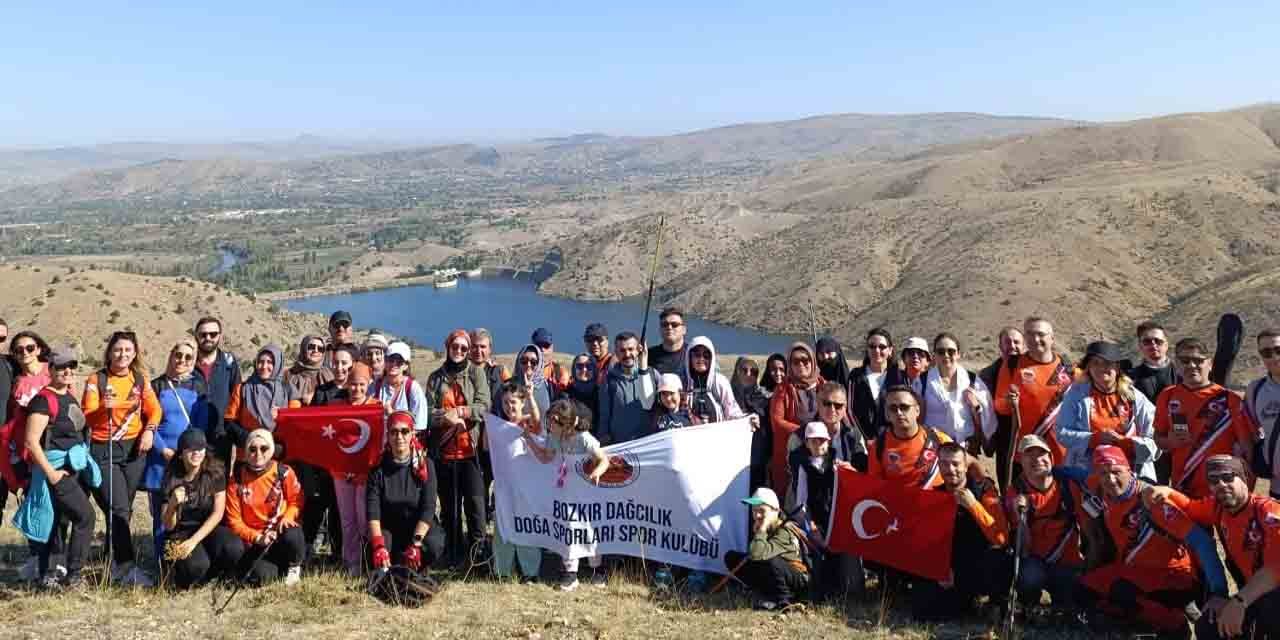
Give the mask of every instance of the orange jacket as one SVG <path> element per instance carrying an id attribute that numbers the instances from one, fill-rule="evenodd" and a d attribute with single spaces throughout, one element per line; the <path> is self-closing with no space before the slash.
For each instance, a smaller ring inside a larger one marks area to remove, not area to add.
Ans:
<path id="1" fill-rule="evenodd" d="M 940 486 L 943 482 L 941 474 L 938 470 L 937 446 L 929 447 L 929 432 L 933 433 L 938 445 L 953 441 L 947 434 L 939 430 L 921 426 L 914 437 L 905 441 L 894 435 L 892 427 L 887 427 L 882 435 L 868 444 L 868 473 L 873 476 L 898 482 L 905 486 L 928 488 Z M 884 451 L 879 450 L 882 443 Z"/>
<path id="2" fill-rule="evenodd" d="M 227 525 L 237 536 L 250 545 L 264 532 L 269 523 L 278 528 L 283 521 L 298 522 L 304 501 L 303 491 L 294 471 L 285 464 L 273 462 L 264 473 L 255 478 L 245 465 L 239 465 L 227 486 L 225 520 Z M 285 475 L 278 490 L 275 485 L 278 472 Z"/>
<path id="3" fill-rule="evenodd" d="M 93 442 L 106 442 L 114 431 L 118 431 L 122 425 L 126 428 L 123 440 L 134 440 L 141 432 L 144 426 L 151 427 L 159 424 L 162 417 L 162 409 L 154 392 L 147 380 L 135 380 L 133 372 L 122 375 L 106 374 L 107 385 L 114 391 L 115 407 L 109 410 L 104 407 L 101 398 L 103 391 L 98 388 L 99 376 L 95 373 L 88 377 L 82 397 L 81 404 Z"/>

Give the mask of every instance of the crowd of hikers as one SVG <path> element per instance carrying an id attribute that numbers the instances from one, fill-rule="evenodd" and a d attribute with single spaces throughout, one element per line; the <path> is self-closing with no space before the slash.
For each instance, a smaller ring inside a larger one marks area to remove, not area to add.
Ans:
<path id="1" fill-rule="evenodd" d="M 22 497 L 12 521 L 30 543 L 23 577 L 51 591 L 81 587 L 98 511 L 104 519 L 111 580 L 122 584 L 184 588 L 220 579 L 297 584 L 327 543 L 333 561 L 354 576 L 392 567 L 476 569 L 481 563 L 497 575 L 541 580 L 543 551 L 491 536 L 493 477 L 483 425 L 489 412 L 524 428 L 531 453 L 545 463 L 558 453 L 594 456 L 596 478 L 609 465 L 600 448 L 667 430 L 746 417 L 752 423 L 750 548 L 725 554 L 725 572 L 748 587 L 766 610 L 809 599 L 865 598 L 870 585 L 910 597 L 912 615 L 936 621 L 959 619 L 981 606 L 1099 624 L 1132 623 L 1170 637 L 1280 637 L 1280 490 L 1255 493 L 1255 481 L 1274 475 L 1280 411 L 1280 330 L 1260 331 L 1255 344 L 1268 372 L 1238 393 L 1215 382 L 1214 352 L 1196 336 L 1173 341 L 1154 321 L 1135 328 L 1136 363 L 1124 345 L 1095 341 L 1073 362 L 1056 347 L 1052 323 L 1036 316 L 998 332 L 999 357 L 981 370 L 965 369 L 963 345 L 953 333 L 897 341 L 885 327 L 867 331 L 860 365 L 852 366 L 835 338 L 799 343 L 760 362 L 743 356 L 723 374 L 711 339 L 687 336 L 683 311 L 667 307 L 659 315 L 661 342 L 647 347 L 635 333 L 587 323 L 579 352 L 567 368 L 556 362 L 552 334 L 539 327 L 516 353 L 513 372 L 493 360 L 494 337 L 482 328 L 453 330 L 443 342 L 444 362 L 424 377 L 414 377 L 412 348 L 373 331 L 357 342 L 351 314 L 340 310 L 329 318 L 328 335 L 304 337 L 291 361 L 273 344 L 254 353 L 247 379 L 236 356 L 222 349 L 225 329 L 217 318 L 201 318 L 189 336 L 170 346 L 162 372 L 149 371 L 138 335 L 125 330 L 110 334 L 99 371 L 81 372 L 78 354 L 28 330 L 0 336 L 9 345 L 0 367 L 0 495 Z M 846 553 L 823 552 L 838 469 L 852 469 L 904 487 L 949 493 L 957 502 L 949 578 L 926 580 Z M 335 404 L 380 406 L 386 413 L 386 451 L 367 475 L 335 474 L 291 458 L 273 435 L 282 408 Z M 138 491 L 147 492 L 155 561 L 140 562 L 129 528 Z M 662 566 L 647 577 L 666 589 L 679 577 L 693 591 L 705 589 L 707 576 Z M 578 588 L 579 562 L 556 564 L 559 589 Z M 615 558 L 588 561 L 591 582 L 602 585 Z"/>

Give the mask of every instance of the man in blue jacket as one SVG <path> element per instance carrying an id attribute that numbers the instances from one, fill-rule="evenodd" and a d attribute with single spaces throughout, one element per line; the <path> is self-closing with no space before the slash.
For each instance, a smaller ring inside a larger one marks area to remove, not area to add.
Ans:
<path id="1" fill-rule="evenodd" d="M 599 398 L 598 440 L 604 445 L 626 442 L 648 435 L 653 432 L 651 413 L 658 381 L 656 372 L 648 368 L 647 354 L 638 337 L 633 332 L 625 331 L 615 336 L 615 354 L 617 362 L 611 366 Z"/>
<path id="2" fill-rule="evenodd" d="M 227 436 L 224 419 L 226 409 L 234 390 L 242 384 L 240 365 L 234 355 L 221 350 L 222 328 L 221 321 L 213 317 L 204 317 L 197 322 L 194 331 L 198 349 L 194 374 L 202 379 L 206 390 L 208 403 L 214 409 L 209 421 L 208 439 L 214 450 L 224 461 L 230 457 L 231 441 Z"/>

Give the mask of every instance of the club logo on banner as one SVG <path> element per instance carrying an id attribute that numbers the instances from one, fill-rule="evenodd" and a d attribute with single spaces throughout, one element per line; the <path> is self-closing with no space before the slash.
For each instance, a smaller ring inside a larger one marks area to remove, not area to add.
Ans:
<path id="1" fill-rule="evenodd" d="M 571 559 L 601 554 L 628 555 L 694 569 L 725 572 L 724 553 L 747 550 L 749 509 L 741 500 L 749 495 L 750 423 L 742 419 L 667 431 L 603 449 L 611 464 L 598 485 L 588 480 L 595 461 L 592 455 L 558 455 L 543 465 L 526 446 L 521 428 L 488 414 L 486 424 L 495 477 L 496 527 L 505 541 L 544 548 Z"/>
<path id="2" fill-rule="evenodd" d="M 833 551 L 851 554 L 916 575 L 937 580 L 945 580 L 951 568 L 952 538 L 955 523 L 956 505 L 954 498 L 946 492 L 908 487 L 849 469 L 838 468 L 827 546 Z"/>

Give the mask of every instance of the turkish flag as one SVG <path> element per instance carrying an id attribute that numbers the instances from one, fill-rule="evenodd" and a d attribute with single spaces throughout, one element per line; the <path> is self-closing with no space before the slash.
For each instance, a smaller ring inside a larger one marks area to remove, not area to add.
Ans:
<path id="1" fill-rule="evenodd" d="M 945 580 L 951 571 L 952 539 L 957 507 L 953 496 L 946 492 L 908 487 L 850 469 L 838 468 L 827 545 L 832 551 L 850 554 L 915 575 L 939 581 Z"/>
<path id="2" fill-rule="evenodd" d="M 331 405 L 279 410 L 276 422 L 275 438 L 285 444 L 287 459 L 299 461 L 324 468 L 333 473 L 346 473 L 365 475 L 379 462 L 385 442 L 384 409 L 380 404 L 368 405 Z"/>

